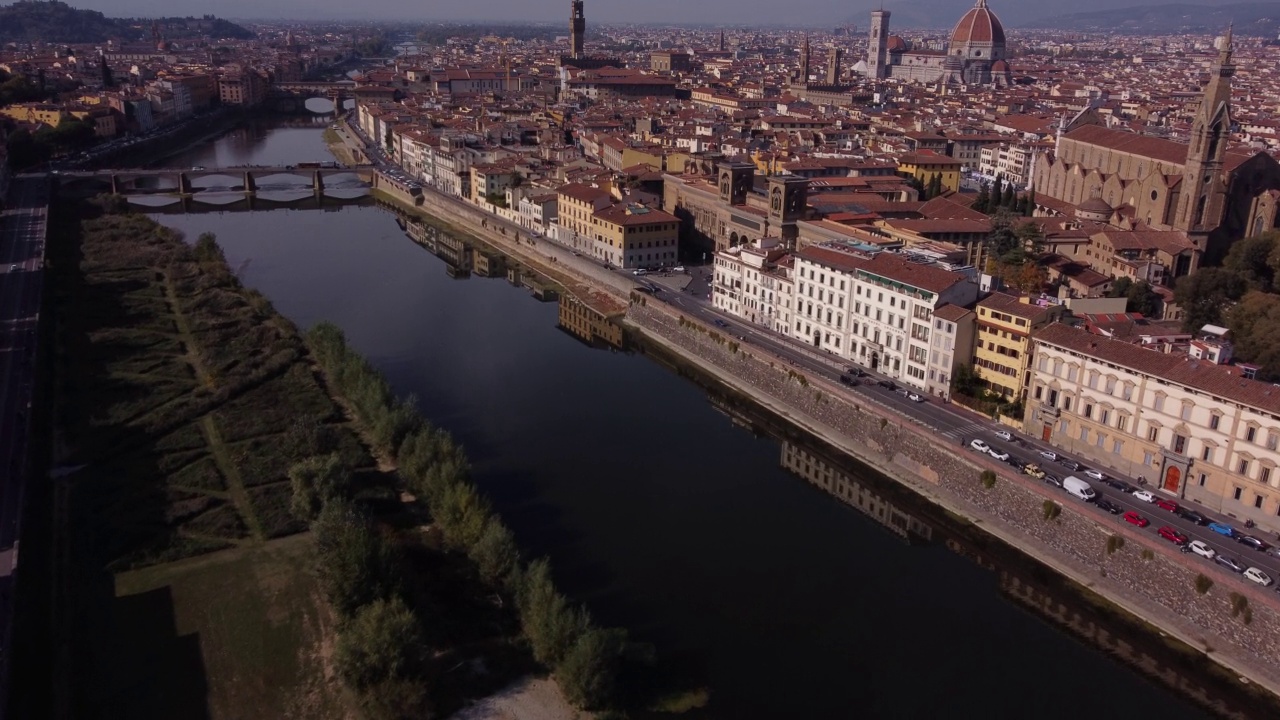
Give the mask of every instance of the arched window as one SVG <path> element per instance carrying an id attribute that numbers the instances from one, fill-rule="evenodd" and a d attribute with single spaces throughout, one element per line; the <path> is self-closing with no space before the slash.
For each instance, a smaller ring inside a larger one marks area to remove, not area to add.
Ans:
<path id="1" fill-rule="evenodd" d="M 1256 236 L 1261 235 L 1264 231 L 1264 227 L 1265 219 L 1260 213 L 1255 219 L 1253 228 L 1250 236 Z"/>
<path id="2" fill-rule="evenodd" d="M 1202 224 L 1204 219 L 1204 214 L 1207 201 L 1207 195 L 1202 195 L 1198 201 L 1193 223 L 1194 226 L 1198 226 Z"/>

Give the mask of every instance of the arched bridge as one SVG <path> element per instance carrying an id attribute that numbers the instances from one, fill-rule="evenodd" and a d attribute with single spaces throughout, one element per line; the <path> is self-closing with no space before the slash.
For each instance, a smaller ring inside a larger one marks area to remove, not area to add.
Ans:
<path id="1" fill-rule="evenodd" d="M 316 194 L 324 194 L 325 179 L 342 175 L 354 175 L 366 186 L 373 181 L 373 169 L 369 167 L 349 168 L 337 166 L 327 167 L 292 166 L 261 166 L 221 168 L 165 169 L 115 169 L 92 171 L 65 171 L 56 176 L 62 185 L 78 182 L 94 182 L 110 186 L 111 194 L 140 194 L 173 193 L 186 196 L 194 194 L 198 190 L 211 188 L 256 194 L 263 180 L 275 176 L 289 176 L 303 178 Z M 196 181 L 214 177 L 230 179 L 232 184 L 211 186 Z M 283 189 L 297 189 L 300 185 L 295 182 L 292 187 Z"/>
<path id="2" fill-rule="evenodd" d="M 345 101 L 354 98 L 356 85 L 355 81 L 311 82 L 301 81 L 299 82 L 278 82 L 271 85 L 272 94 L 277 99 L 277 103 L 303 100 L 313 97 L 326 98 L 333 102 L 335 109 L 340 113 Z"/>

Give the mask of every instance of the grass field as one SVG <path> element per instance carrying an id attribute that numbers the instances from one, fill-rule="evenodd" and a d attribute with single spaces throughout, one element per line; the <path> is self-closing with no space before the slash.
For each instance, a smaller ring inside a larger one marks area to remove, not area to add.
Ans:
<path id="1" fill-rule="evenodd" d="M 349 703 L 320 661 L 333 637 L 328 611 L 313 575 L 311 539 L 290 512 L 289 466 L 305 457 L 337 450 L 352 467 L 371 469 L 375 463 L 320 381 L 298 332 L 262 295 L 241 286 L 217 252 L 197 251 L 178 235 L 140 215 L 102 214 L 79 223 L 62 223 L 64 236 L 51 243 L 57 346 L 55 372 L 57 465 L 81 468 L 58 481 L 53 522 L 55 543 L 66 548 L 54 563 L 53 645 L 64 660 L 55 667 L 53 695 L 70 698 L 71 718 L 345 718 Z M 60 212 L 80 213 L 81 207 L 62 206 Z"/>
<path id="2" fill-rule="evenodd" d="M 123 650 L 117 657 L 113 675 L 123 681 L 109 686 L 123 717 L 309 719 L 346 718 L 347 713 L 339 684 L 326 676 L 325 657 L 333 619 L 307 560 L 312 552 L 310 536 L 297 535 L 250 548 L 237 549 L 119 574 L 115 580 L 114 621 L 99 641 Z M 203 682 L 191 682 L 196 668 L 202 668 Z"/>

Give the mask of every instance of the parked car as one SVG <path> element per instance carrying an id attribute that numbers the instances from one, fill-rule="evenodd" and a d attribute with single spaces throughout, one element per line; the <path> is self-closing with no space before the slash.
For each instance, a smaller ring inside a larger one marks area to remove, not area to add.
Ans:
<path id="1" fill-rule="evenodd" d="M 1236 531 L 1228 524 L 1216 522 L 1211 522 L 1206 526 L 1211 530 L 1222 535 L 1233 538 L 1236 536 Z"/>
<path id="2" fill-rule="evenodd" d="M 1205 542 L 1198 540 L 1193 540 L 1184 546 L 1184 551 L 1192 553 L 1211 560 L 1215 558 L 1217 554 L 1215 550 L 1208 546 Z"/>
<path id="3" fill-rule="evenodd" d="M 912 393 L 907 394 L 907 398 L 913 402 L 920 403 L 924 402 L 924 397 L 917 393 L 912 392 Z"/>
<path id="4" fill-rule="evenodd" d="M 989 455 L 995 459 L 1003 461 L 1008 461 L 1010 457 L 1009 453 L 995 448 L 990 448 L 988 451 Z"/>
<path id="5" fill-rule="evenodd" d="M 1085 481 L 1075 476 L 1071 476 L 1063 479 L 1063 488 L 1066 492 L 1075 497 L 1086 502 L 1091 502 L 1097 498 L 1097 492 Z"/>
<path id="6" fill-rule="evenodd" d="M 642 276 L 647 275 L 647 269 L 639 268 L 633 271 L 633 275 L 638 276 Z"/>
<path id="7" fill-rule="evenodd" d="M 678 272 L 685 272 L 685 267 L 681 265 L 677 265 L 672 268 L 673 271 Z"/>
<path id="8" fill-rule="evenodd" d="M 1084 474 L 1090 478 L 1100 481 L 1104 480 L 1107 476 L 1101 471 L 1094 469 L 1084 469 Z"/>
<path id="9" fill-rule="evenodd" d="M 1099 508 L 1111 514 L 1116 515 L 1122 513 L 1122 507 L 1102 497 L 1099 497 L 1094 504 Z"/>
<path id="10" fill-rule="evenodd" d="M 1080 469 L 1080 464 L 1076 461 L 1065 458 L 1059 458 L 1058 463 L 1062 465 L 1071 471 L 1076 471 Z"/>
<path id="11" fill-rule="evenodd" d="M 1215 562 L 1233 571 L 1234 572 L 1241 573 L 1245 571 L 1245 567 L 1238 561 L 1231 557 L 1219 554 L 1214 559 Z"/>
<path id="12" fill-rule="evenodd" d="M 984 441 L 980 439 L 973 439 L 970 443 L 970 447 L 975 450 L 982 453 L 986 453 L 990 451 L 990 446 Z"/>
<path id="13" fill-rule="evenodd" d="M 1171 526 L 1163 526 L 1158 530 L 1158 534 L 1163 538 L 1178 545 L 1185 545 L 1188 541 L 1188 537 Z"/>
<path id="14" fill-rule="evenodd" d="M 1062 486 L 1062 480 L 1056 476 L 1050 474 L 1046 474 L 1043 479 L 1047 483 L 1055 486 L 1061 488 Z"/>
<path id="15" fill-rule="evenodd" d="M 1243 572 L 1244 577 L 1264 587 L 1267 587 L 1273 584 L 1272 578 L 1259 568 L 1255 567 L 1249 567 Z"/>
<path id="16" fill-rule="evenodd" d="M 1272 546 L 1268 543 L 1254 536 L 1239 534 L 1235 538 L 1238 542 L 1261 552 L 1267 552 Z"/>
<path id="17" fill-rule="evenodd" d="M 729 327 L 728 323 L 722 320 L 717 319 L 712 321 L 717 327 L 725 328 Z"/>
<path id="18" fill-rule="evenodd" d="M 879 381 L 878 385 L 891 391 L 896 391 L 897 387 L 896 383 L 891 380 L 885 379 Z"/>
<path id="19" fill-rule="evenodd" d="M 1134 511 L 1128 511 L 1123 514 L 1123 518 L 1125 521 L 1138 527 L 1145 527 L 1149 525 L 1149 520 Z"/>
<path id="20" fill-rule="evenodd" d="M 854 386 L 858 385 L 858 381 L 854 378 L 848 375 L 840 375 L 839 381 L 843 384 L 850 386 Z"/>
<path id="21" fill-rule="evenodd" d="M 1155 501 L 1156 506 L 1164 510 L 1175 513 L 1178 511 L 1179 507 L 1178 503 L 1165 498 L 1157 498 Z"/>
<path id="22" fill-rule="evenodd" d="M 1029 463 L 1023 468 L 1023 472 L 1028 475 L 1037 479 L 1043 479 L 1046 477 L 1046 473 L 1037 465 L 1033 463 Z"/>
<path id="23" fill-rule="evenodd" d="M 1054 461 L 1058 460 L 1058 456 L 1056 452 L 1048 450 L 1043 450 L 1039 452 L 1040 456 L 1046 458 L 1047 460 Z"/>
<path id="24" fill-rule="evenodd" d="M 1209 519 L 1198 512 L 1182 506 L 1175 511 L 1179 516 L 1196 524 L 1203 526 L 1208 524 Z"/>
<path id="25" fill-rule="evenodd" d="M 1124 481 L 1111 477 L 1104 477 L 1100 482 L 1124 493 L 1130 494 L 1138 488 Z"/>
<path id="26" fill-rule="evenodd" d="M 1132 494 L 1135 499 L 1152 504 L 1155 500 L 1154 495 L 1149 491 L 1145 490 L 1135 490 Z"/>
<path id="27" fill-rule="evenodd" d="M 995 431 L 995 437 L 1005 441 L 1012 441 L 1012 434 L 1008 431 L 1005 430 Z"/>

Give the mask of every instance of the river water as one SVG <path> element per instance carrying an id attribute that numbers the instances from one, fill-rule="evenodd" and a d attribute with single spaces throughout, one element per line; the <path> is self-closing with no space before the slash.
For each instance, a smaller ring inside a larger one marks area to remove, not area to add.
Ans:
<path id="1" fill-rule="evenodd" d="M 1201 710 L 1009 599 L 1000 585 L 1028 568 L 987 569 L 947 548 L 952 527 L 932 509 L 901 499 L 900 509 L 925 519 L 933 540 L 906 541 L 782 467 L 781 443 L 768 434 L 748 431 L 714 406 L 704 389 L 643 355 L 594 349 L 557 327 L 557 308 L 500 279 L 448 277 L 444 263 L 404 236 L 393 215 L 377 207 L 352 206 L 331 212 L 278 210 L 159 216 L 192 237 L 214 231 L 245 283 L 266 293 L 279 310 L 303 327 L 333 320 L 402 393 L 414 393 L 427 417 L 454 432 L 472 456 L 476 479 L 531 553 L 550 555 L 561 586 L 603 623 L 620 625 L 655 645 L 660 659 L 711 690 L 711 705 L 689 717 L 740 718 L 1207 717 Z M 190 165 L 278 164 L 325 159 L 319 129 L 287 128 L 229 137 L 179 160 Z M 884 480 L 864 480 L 881 495 L 897 492 Z"/>

